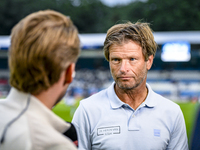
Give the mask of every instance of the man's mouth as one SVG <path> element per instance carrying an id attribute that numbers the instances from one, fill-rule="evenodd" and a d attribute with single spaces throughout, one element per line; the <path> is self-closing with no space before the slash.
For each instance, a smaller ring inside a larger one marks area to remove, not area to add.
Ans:
<path id="1" fill-rule="evenodd" d="M 128 80 L 132 77 L 126 76 L 121 76 L 119 77 L 118 78 L 118 79 L 127 80 Z"/>

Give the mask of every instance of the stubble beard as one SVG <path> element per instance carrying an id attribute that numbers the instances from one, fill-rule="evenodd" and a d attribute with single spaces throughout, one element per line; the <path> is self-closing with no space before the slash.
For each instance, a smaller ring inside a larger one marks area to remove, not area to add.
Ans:
<path id="1" fill-rule="evenodd" d="M 130 91 L 136 88 L 140 85 L 142 84 L 142 82 L 146 79 L 147 73 L 147 69 L 144 73 L 143 71 L 143 76 L 139 78 L 139 80 L 136 79 L 138 78 L 134 77 L 133 78 L 133 79 L 135 83 L 129 83 L 132 81 L 128 81 L 127 80 L 128 84 L 124 82 L 126 81 L 120 81 L 120 78 L 115 77 L 115 79 L 112 73 L 112 75 L 115 82 L 118 87 L 124 91 Z M 137 82 L 138 80 L 140 82 Z"/>
<path id="2" fill-rule="evenodd" d="M 136 88 L 143 82 L 144 78 L 139 82 L 136 82 L 136 81 L 135 77 L 134 80 L 135 84 L 130 84 L 130 86 L 128 82 L 128 84 L 126 83 L 122 83 L 125 81 L 119 81 L 119 79 L 116 79 L 115 82 L 119 88 L 123 90 L 124 91 L 128 91 L 132 90 Z"/>

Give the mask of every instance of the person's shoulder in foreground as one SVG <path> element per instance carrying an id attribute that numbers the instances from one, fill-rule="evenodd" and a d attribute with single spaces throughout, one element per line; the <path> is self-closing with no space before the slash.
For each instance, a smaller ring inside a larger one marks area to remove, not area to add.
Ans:
<path id="1" fill-rule="evenodd" d="M 53 113 L 45 106 L 35 97 L 21 92 L 14 88 L 12 88 L 8 97 L 4 100 L 0 100 L 0 112 L 1 116 L 0 125 L 1 140 L 5 140 L 0 144 L 0 150 L 21 149 L 19 150 L 28 149 L 55 149 L 53 150 L 62 149 L 76 149 L 69 138 L 62 135 L 64 132 L 70 128 L 70 124 L 67 123 L 58 117 Z M 10 121 L 15 121 L 10 126 L 9 125 Z M 25 110 L 24 114 L 20 114 Z M 19 118 L 16 117 L 19 116 Z M 7 127 L 7 132 L 6 130 Z"/>
<path id="2" fill-rule="evenodd" d="M 186 131 L 184 119 L 182 112 L 179 106 L 173 102 L 152 91 L 150 86 L 146 82 L 148 70 L 151 68 L 156 51 L 157 45 L 154 39 L 152 31 L 147 23 L 136 22 L 135 24 L 128 22 L 127 23 L 115 25 L 108 30 L 104 45 L 104 54 L 109 63 L 111 73 L 114 80 L 113 84 L 106 89 L 88 98 L 81 101 L 80 104 L 75 113 L 72 121 L 77 129 L 80 149 L 109 149 L 118 149 L 122 150 L 127 149 L 140 149 L 145 150 L 156 149 L 187 150 L 188 148 Z"/>
<path id="3" fill-rule="evenodd" d="M 54 150 L 73 150 L 77 149 L 75 144 L 64 134 L 71 128 L 71 124 L 66 122 L 54 114 L 51 110 L 55 104 L 59 102 L 65 94 L 67 89 L 73 78 L 73 73 L 75 69 L 75 64 L 78 58 L 80 51 L 80 42 L 77 29 L 73 24 L 70 18 L 58 12 L 51 10 L 45 10 L 30 14 L 19 22 L 12 30 L 11 37 L 11 44 L 9 52 L 10 83 L 12 87 L 6 99 L 0 101 L 0 149 L 3 150 Z"/>

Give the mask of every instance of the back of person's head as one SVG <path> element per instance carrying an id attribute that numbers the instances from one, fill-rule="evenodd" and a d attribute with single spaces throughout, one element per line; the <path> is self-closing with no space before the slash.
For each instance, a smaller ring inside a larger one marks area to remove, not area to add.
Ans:
<path id="1" fill-rule="evenodd" d="M 38 94 L 43 91 L 46 90 L 59 80 L 62 71 L 68 68 L 69 65 L 76 62 L 78 58 L 80 51 L 80 41 L 78 35 L 78 30 L 74 25 L 70 18 L 58 12 L 51 10 L 46 10 L 33 13 L 29 15 L 23 19 L 12 29 L 11 38 L 11 45 L 9 51 L 9 57 L 10 79 L 10 84 L 17 89 L 25 93 Z"/>
<path id="2" fill-rule="evenodd" d="M 142 51 L 146 61 L 147 61 L 149 56 L 151 55 L 155 56 L 156 51 L 157 49 L 157 45 L 155 41 L 154 42 L 154 37 L 151 28 L 150 28 L 148 23 L 144 23 L 138 22 L 134 24 L 130 22 L 126 22 L 128 23 L 121 24 L 117 24 L 113 26 L 107 31 L 107 35 L 105 40 L 104 43 L 104 53 L 105 57 L 109 62 L 109 47 L 114 44 L 116 45 L 120 45 L 129 41 L 130 40 L 136 42 L 142 47 Z"/>

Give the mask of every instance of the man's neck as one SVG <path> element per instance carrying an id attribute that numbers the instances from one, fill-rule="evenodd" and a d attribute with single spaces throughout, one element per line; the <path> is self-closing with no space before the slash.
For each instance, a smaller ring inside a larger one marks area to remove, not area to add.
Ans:
<path id="1" fill-rule="evenodd" d="M 144 102 L 148 94 L 148 90 L 146 86 L 146 85 L 142 87 L 138 88 L 136 88 L 129 90 L 123 90 L 118 87 L 117 86 L 116 84 L 115 87 L 115 92 L 119 99 L 130 106 L 131 107 L 135 110 Z"/>
<path id="2" fill-rule="evenodd" d="M 59 97 L 61 94 L 63 90 L 61 86 L 57 83 L 56 83 L 53 85 L 48 89 L 36 95 L 34 95 L 37 99 L 38 97 L 38 100 L 42 102 L 47 108 L 52 109 L 52 108 L 60 97 Z"/>

